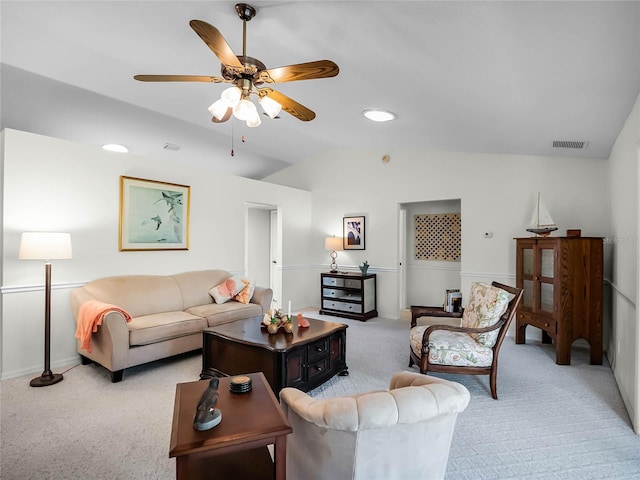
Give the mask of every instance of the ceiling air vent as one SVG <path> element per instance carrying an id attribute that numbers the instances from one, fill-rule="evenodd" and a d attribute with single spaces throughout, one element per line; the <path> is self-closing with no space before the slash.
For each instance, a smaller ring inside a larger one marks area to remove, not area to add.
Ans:
<path id="1" fill-rule="evenodd" d="M 553 148 L 559 148 L 582 149 L 587 149 L 589 142 L 581 141 L 553 141 Z"/>

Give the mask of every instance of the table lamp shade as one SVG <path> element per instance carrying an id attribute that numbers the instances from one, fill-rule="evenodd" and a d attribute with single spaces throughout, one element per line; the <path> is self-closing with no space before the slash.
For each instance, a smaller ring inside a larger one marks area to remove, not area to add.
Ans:
<path id="1" fill-rule="evenodd" d="M 24 232 L 22 234 L 18 259 L 37 259 L 41 260 L 62 259 L 68 259 L 72 258 L 72 249 L 70 235 L 69 233 L 39 232 Z"/>
<path id="2" fill-rule="evenodd" d="M 324 249 L 328 251 L 339 251 L 343 250 L 343 238 L 341 237 L 325 237 Z"/>

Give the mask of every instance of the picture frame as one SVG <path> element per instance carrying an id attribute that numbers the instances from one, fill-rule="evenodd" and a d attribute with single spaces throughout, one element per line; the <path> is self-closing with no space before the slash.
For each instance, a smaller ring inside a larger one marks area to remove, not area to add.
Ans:
<path id="1" fill-rule="evenodd" d="M 119 251 L 187 250 L 189 249 L 190 196 L 190 186 L 125 176 L 120 176 Z"/>
<path id="2" fill-rule="evenodd" d="M 343 250 L 365 250 L 365 216 L 351 216 L 349 217 L 343 217 Z"/>

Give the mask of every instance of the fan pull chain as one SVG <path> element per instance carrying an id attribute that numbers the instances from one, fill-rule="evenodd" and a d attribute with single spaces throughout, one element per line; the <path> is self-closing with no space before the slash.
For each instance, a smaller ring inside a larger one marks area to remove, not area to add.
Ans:
<path id="1" fill-rule="evenodd" d="M 232 131 L 231 140 L 231 155 L 233 158 L 234 154 L 234 134 L 233 123 L 232 121 L 231 127 Z"/>

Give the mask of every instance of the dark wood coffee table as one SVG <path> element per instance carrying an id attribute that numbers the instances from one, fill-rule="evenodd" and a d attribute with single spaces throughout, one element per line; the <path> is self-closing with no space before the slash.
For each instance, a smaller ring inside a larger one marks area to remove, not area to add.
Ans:
<path id="1" fill-rule="evenodd" d="M 216 478 L 286 479 L 286 437 L 292 429 L 270 387 L 261 373 L 247 375 L 252 378 L 252 390 L 246 393 L 232 393 L 229 389 L 230 378 L 221 378 L 219 384 L 219 397 L 216 407 L 222 411 L 222 422 L 211 430 L 201 432 L 194 429 L 193 423 L 197 402 L 208 385 L 208 381 L 181 383 L 176 386 L 176 391 L 169 456 L 176 458 L 176 476 L 178 480 L 187 479 L 192 480 Z M 273 462 L 267 448 L 269 444 L 274 444 L 274 460 Z"/>
<path id="2" fill-rule="evenodd" d="M 283 387 L 294 387 L 304 391 L 308 391 L 318 386 L 337 374 L 348 375 L 348 368 L 346 362 L 346 333 L 347 325 L 313 319 L 309 319 L 310 327 L 300 328 L 294 318 L 294 333 L 288 334 L 281 329 L 277 334 L 271 335 L 261 326 L 262 316 L 251 319 L 232 322 L 203 330 L 203 368 L 200 376 L 204 379 L 219 376 L 237 375 L 246 372 L 262 372 L 277 396 Z"/>

